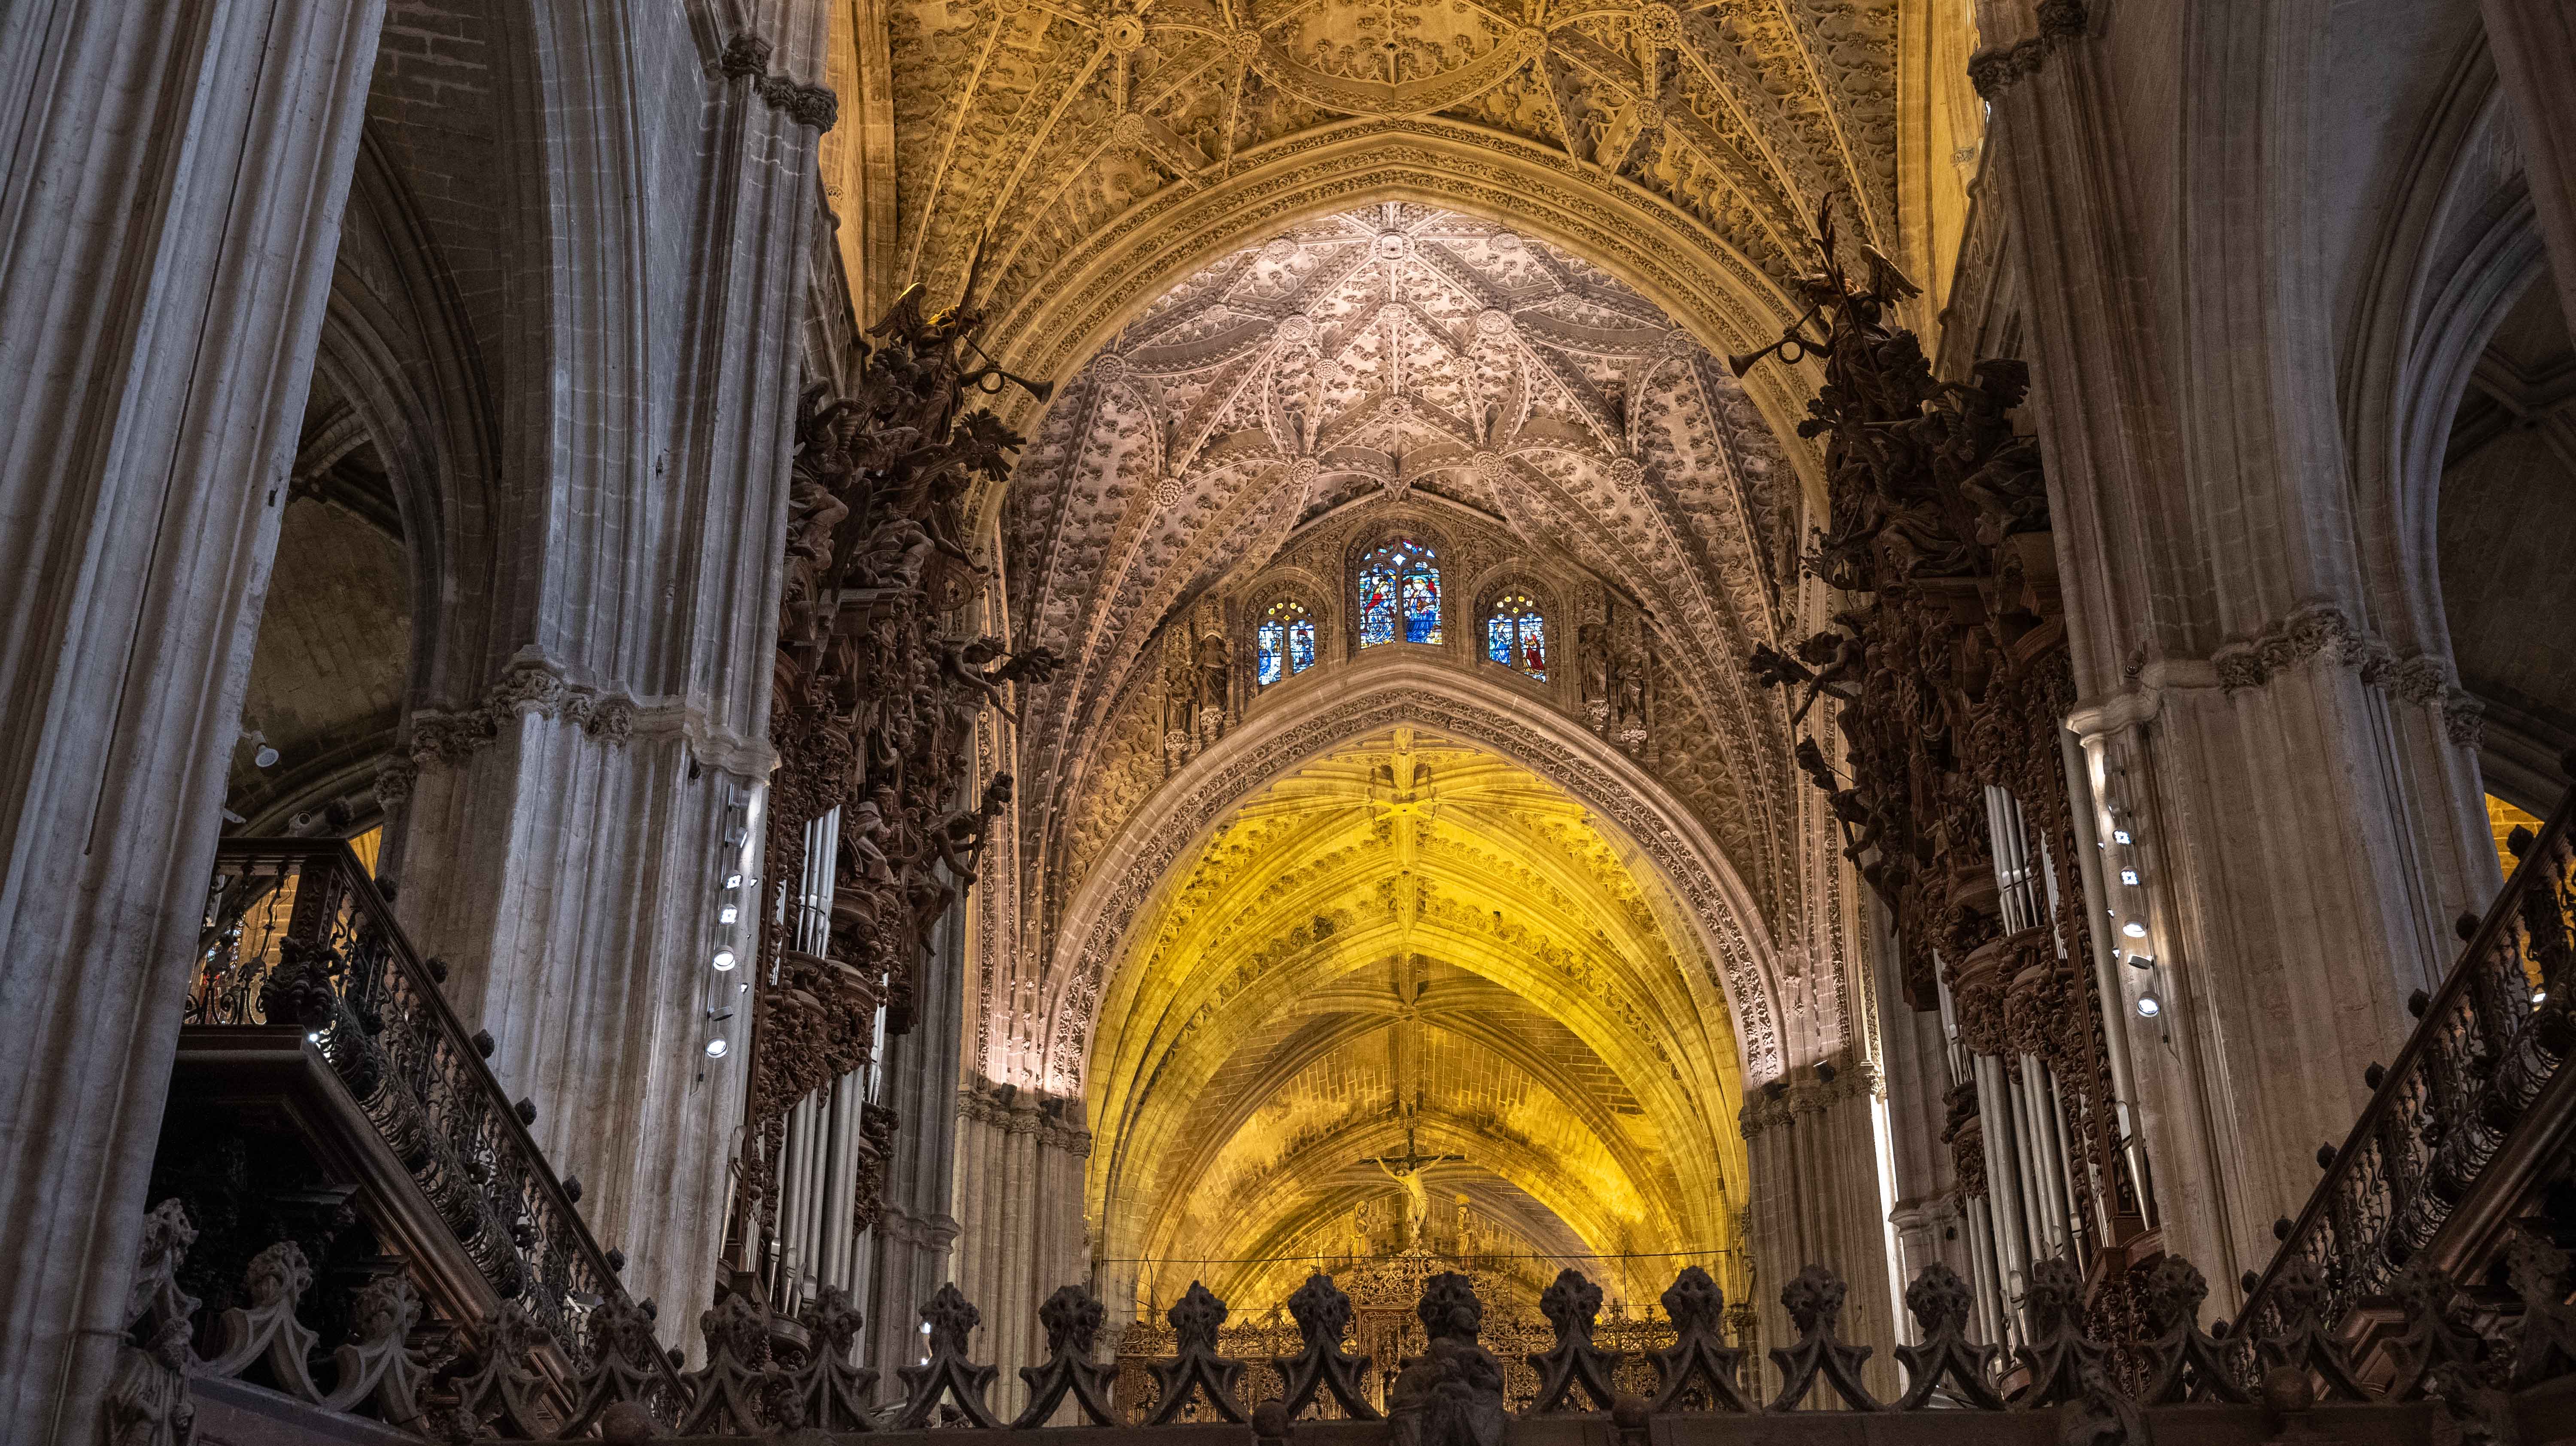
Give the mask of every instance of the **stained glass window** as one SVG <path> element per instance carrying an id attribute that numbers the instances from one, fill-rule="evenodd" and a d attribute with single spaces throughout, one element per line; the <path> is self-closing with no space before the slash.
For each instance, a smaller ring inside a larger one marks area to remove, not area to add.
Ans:
<path id="1" fill-rule="evenodd" d="M 1487 651 L 1491 660 L 1543 681 L 1547 678 L 1545 623 L 1534 602 L 1525 595 L 1513 593 L 1498 599 L 1487 619 Z"/>
<path id="2" fill-rule="evenodd" d="M 1315 630 L 1312 618 L 1302 605 L 1289 600 L 1271 605 L 1257 631 L 1258 660 L 1257 685 L 1265 687 L 1287 676 L 1303 672 L 1315 662 Z"/>
<path id="3" fill-rule="evenodd" d="M 1359 576 L 1360 647 L 1396 640 L 1435 644 L 1442 640 L 1440 617 L 1440 576 L 1433 549 L 1412 539 L 1398 537 L 1365 557 Z"/>
<path id="4" fill-rule="evenodd" d="M 1283 675 L 1285 652 L 1285 628 L 1277 621 L 1264 621 L 1257 630 L 1257 681 L 1259 686 L 1267 686 L 1278 681 Z"/>

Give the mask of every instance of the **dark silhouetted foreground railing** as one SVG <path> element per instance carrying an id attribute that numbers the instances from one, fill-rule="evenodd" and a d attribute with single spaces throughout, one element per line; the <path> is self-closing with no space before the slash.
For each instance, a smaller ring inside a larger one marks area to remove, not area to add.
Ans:
<path id="1" fill-rule="evenodd" d="M 335 840 L 226 840 L 220 847 L 205 914 L 199 968 L 184 1015 L 187 1026 L 293 1026 L 329 1064 L 486 1281 L 572 1363 L 591 1353 L 591 1319 L 604 1304 L 626 1301 L 614 1258 L 603 1252 L 574 1208 L 574 1199 L 527 1133 L 526 1105 L 513 1106 L 485 1063 L 491 1037 L 469 1034 L 438 989 L 445 966 L 418 958 L 368 875 L 346 845 Z"/>
<path id="2" fill-rule="evenodd" d="M 2518 866 L 2482 920 L 2462 918 L 2465 951 L 2437 991 L 2410 1001 L 2421 1022 L 2391 1065 L 2368 1076 L 2374 1095 L 2339 1151 L 2319 1151 L 2325 1175 L 2263 1275 L 2249 1282 L 2244 1319 L 2277 1327 L 2286 1315 L 2313 1313 L 2324 1329 L 2336 1329 L 2358 1305 L 2396 1295 L 2404 1272 L 2420 1259 L 2458 1270 L 2443 1232 L 2557 1076 L 2576 1040 L 2576 974 L 2571 974 L 2571 919 L 2576 919 L 2576 842 L 2570 842 L 2576 794 L 2572 789 L 2536 838 L 2518 828 L 2508 842 Z"/>

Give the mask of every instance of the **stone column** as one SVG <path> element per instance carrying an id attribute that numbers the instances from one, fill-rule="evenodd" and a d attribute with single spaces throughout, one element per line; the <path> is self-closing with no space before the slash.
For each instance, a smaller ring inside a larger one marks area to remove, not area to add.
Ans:
<path id="1" fill-rule="evenodd" d="M 541 123 L 524 260 L 527 327 L 503 416 L 519 489 L 506 499 L 524 547 L 501 560 L 487 690 L 415 713 L 399 907 L 416 941 L 452 962 L 451 999 L 500 1042 L 492 1064 L 507 1088 L 537 1101 L 536 1135 L 559 1171 L 583 1178 L 591 1229 L 629 1255 L 628 1288 L 660 1301 L 668 1335 L 699 1350 L 689 1323 L 713 1294 L 745 1087 L 744 975 L 714 968 L 720 948 L 748 962 L 759 888 L 726 889 L 728 875 L 757 872 L 747 853 L 769 767 L 768 700 L 815 196 L 815 137 L 834 120 L 831 95 L 805 78 L 819 73 L 825 10 L 812 0 L 769 0 L 679 87 L 637 92 L 615 58 L 697 49 L 681 16 L 577 6 L 542 9 L 529 86 Z"/>
<path id="2" fill-rule="evenodd" d="M 1841 1067 L 1823 1064 L 1762 1086 L 1739 1112 L 1748 1153 L 1752 1258 L 1763 1361 L 1744 1370 L 1767 1398 L 1780 1384 L 1766 1352 L 1796 1339 L 1779 1299 L 1781 1288 L 1808 1264 L 1825 1265 L 1843 1276 L 1848 1291 L 1840 1338 L 1876 1347 L 1863 1382 L 1884 1400 L 1900 1389 L 1901 1374 L 1885 1348 L 1895 1340 L 1885 1208 L 1882 1202 L 1878 1130 L 1873 1114 L 1882 1092 L 1877 1067 L 1861 1060 Z"/>
<path id="3" fill-rule="evenodd" d="M 1938 1260 L 1974 1286 L 1982 1279 L 1962 1204 L 1951 1145 L 1941 1138 L 1948 1123 L 1947 1096 L 1952 1086 L 1942 1020 L 1938 1011 L 1917 1011 L 1906 1006 L 1896 974 L 1893 946 L 1884 942 L 1874 951 L 1881 962 L 1876 974 L 1882 1013 L 1881 1039 L 1888 1105 L 1894 1229 L 1896 1282 L 1906 1286 L 1924 1266 Z M 1900 1339 L 1916 1339 L 1911 1318 L 1900 1313 L 1896 1322 Z M 1986 1293 L 1980 1290 L 1977 1323 L 1981 1329 L 1991 1324 Z M 1873 922 L 1884 918 L 1884 911 L 1873 907 L 1868 913 Z"/>
<path id="4" fill-rule="evenodd" d="M 883 1214 L 866 1247 L 873 1253 L 868 1299 L 863 1308 L 869 1319 L 862 1363 L 880 1370 L 889 1392 L 901 1389 L 894 1370 L 922 1359 L 919 1309 L 951 1278 L 952 1248 L 958 1234 L 956 1192 L 958 1185 L 957 1099 L 964 991 L 962 928 L 955 915 L 940 924 L 939 968 L 922 976 L 915 994 L 916 1025 L 910 1033 L 886 1040 L 879 1103 L 897 1114 L 899 1122 L 886 1172 Z"/>
<path id="5" fill-rule="evenodd" d="M 2532 200 L 2547 245 L 2564 312 L 2576 328 L 2576 86 L 2568 82 L 2576 72 L 2576 11 L 2561 0 L 2482 0 L 2488 43 L 2515 118 Z"/>
<path id="6" fill-rule="evenodd" d="M 2026 297 L 2034 415 L 2044 447 L 2081 704 L 2074 723 L 2094 768 L 2114 942 L 2156 961 L 2157 972 L 2126 969 L 2116 1028 L 2129 1029 L 2142 1132 L 2159 1184 L 2166 1244 L 2206 1270 L 2223 1312 L 2238 1274 L 2269 1259 L 2271 1219 L 2297 1210 L 2314 1184 L 2316 1145 L 2344 1135 L 2365 1099 L 2363 1068 L 2391 1057 L 2410 1026 L 2403 1000 L 2438 977 L 2455 948 L 2448 921 L 2484 902 L 2492 878 L 2474 781 L 2475 707 L 2450 678 L 2440 644 L 2379 637 L 2368 620 L 2388 614 L 2357 554 L 2326 310 L 2309 302 L 2303 269 L 2343 198 L 2317 198 L 2315 69 L 2328 63 L 2307 11 L 2195 3 L 2186 41 L 2100 33 L 2081 0 L 1988 0 L 1974 76 L 1992 108 L 1988 147 Z M 2151 1024 L 2133 1012 L 2137 989 L 2157 986 L 2167 1009 Z"/>
<path id="7" fill-rule="evenodd" d="M 1090 1269 L 1083 1224 L 1084 1174 L 1092 1145 L 1079 1100 L 1008 1086 L 994 1086 L 977 1079 L 960 1089 L 957 1106 L 960 1189 L 957 1271 L 960 1287 L 983 1308 L 987 1334 L 983 1345 L 1003 1371 L 993 1397 L 1016 1411 L 1026 1402 L 1016 1369 L 1045 1359 L 1044 1334 L 1037 1318 L 1037 1306 L 1060 1285 L 1088 1283 Z"/>
<path id="8" fill-rule="evenodd" d="M 0 1320 L 0 1420 L 24 1439 L 88 1440 L 116 1344 L 216 834 L 223 788 L 329 286 L 383 9 L 367 0 L 210 0 L 163 4 L 22 0 L 0 13 L 0 153 L 9 159 L 0 212 L 0 586 L 7 598 L 0 656 L 0 793 L 9 821 L 0 894 L 0 1011 L 19 1038 L 0 1068 Z"/>

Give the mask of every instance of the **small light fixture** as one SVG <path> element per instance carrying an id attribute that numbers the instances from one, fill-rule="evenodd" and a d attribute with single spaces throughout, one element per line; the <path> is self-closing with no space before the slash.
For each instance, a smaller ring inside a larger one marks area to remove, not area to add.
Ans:
<path id="1" fill-rule="evenodd" d="M 737 922 L 738 916 L 738 907 L 730 902 L 720 906 L 718 922 L 723 925 L 731 925 Z"/>
<path id="2" fill-rule="evenodd" d="M 2134 869 L 2121 869 L 2120 874 L 2121 881 L 2124 885 L 2137 886 L 2140 882 L 2140 873 Z"/>
<path id="3" fill-rule="evenodd" d="M 2125 829 L 2114 829 L 2113 834 L 2113 841 L 2122 845 L 2128 845 L 2132 843 L 2132 837 L 2129 831 Z"/>
<path id="4" fill-rule="evenodd" d="M 2135 920 L 2129 920 L 2122 925 L 2122 931 L 2124 935 L 2134 938 L 2143 938 L 2147 936 L 2148 930 L 2143 924 Z"/>
<path id="5" fill-rule="evenodd" d="M 728 1041 L 720 1036 L 707 1041 L 704 1052 L 710 1059 L 721 1059 L 727 1054 L 729 1047 Z"/>
<path id="6" fill-rule="evenodd" d="M 724 888 L 728 890 L 737 890 L 741 888 L 744 882 L 744 876 L 739 872 L 728 873 L 725 879 Z"/>
<path id="7" fill-rule="evenodd" d="M 2546 990 L 2535 990 L 2531 997 L 2531 1003 L 2536 1006 L 2544 1003 L 2547 998 Z"/>
<path id="8" fill-rule="evenodd" d="M 2137 1012 L 2141 1017 L 2153 1019 L 2159 1017 L 2161 1012 L 2161 1004 L 2158 996 L 2151 992 L 2141 994 L 2136 1001 L 2135 1007 Z"/>
<path id="9" fill-rule="evenodd" d="M 305 1036 L 308 1043 L 318 1044 L 320 1041 L 320 1035 L 318 1031 L 312 1031 Z"/>
<path id="10" fill-rule="evenodd" d="M 728 972 L 736 968 L 738 961 L 735 951 L 729 947 L 718 947 L 711 960 L 712 967 L 719 972 Z"/>

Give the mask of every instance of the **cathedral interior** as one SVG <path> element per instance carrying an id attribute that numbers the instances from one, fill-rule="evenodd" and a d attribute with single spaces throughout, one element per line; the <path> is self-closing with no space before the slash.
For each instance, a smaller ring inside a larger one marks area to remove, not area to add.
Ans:
<path id="1" fill-rule="evenodd" d="M 27 0 L 0 15 L 0 338 L 5 539 L 6 1063 L 0 1066 L 0 1439 L 147 1446 L 1165 1428 L 1352 1446 L 1738 1446 L 1794 1438 L 1915 1442 L 2576 1443 L 2576 133 L 2576 12 L 2553 0 Z"/>

